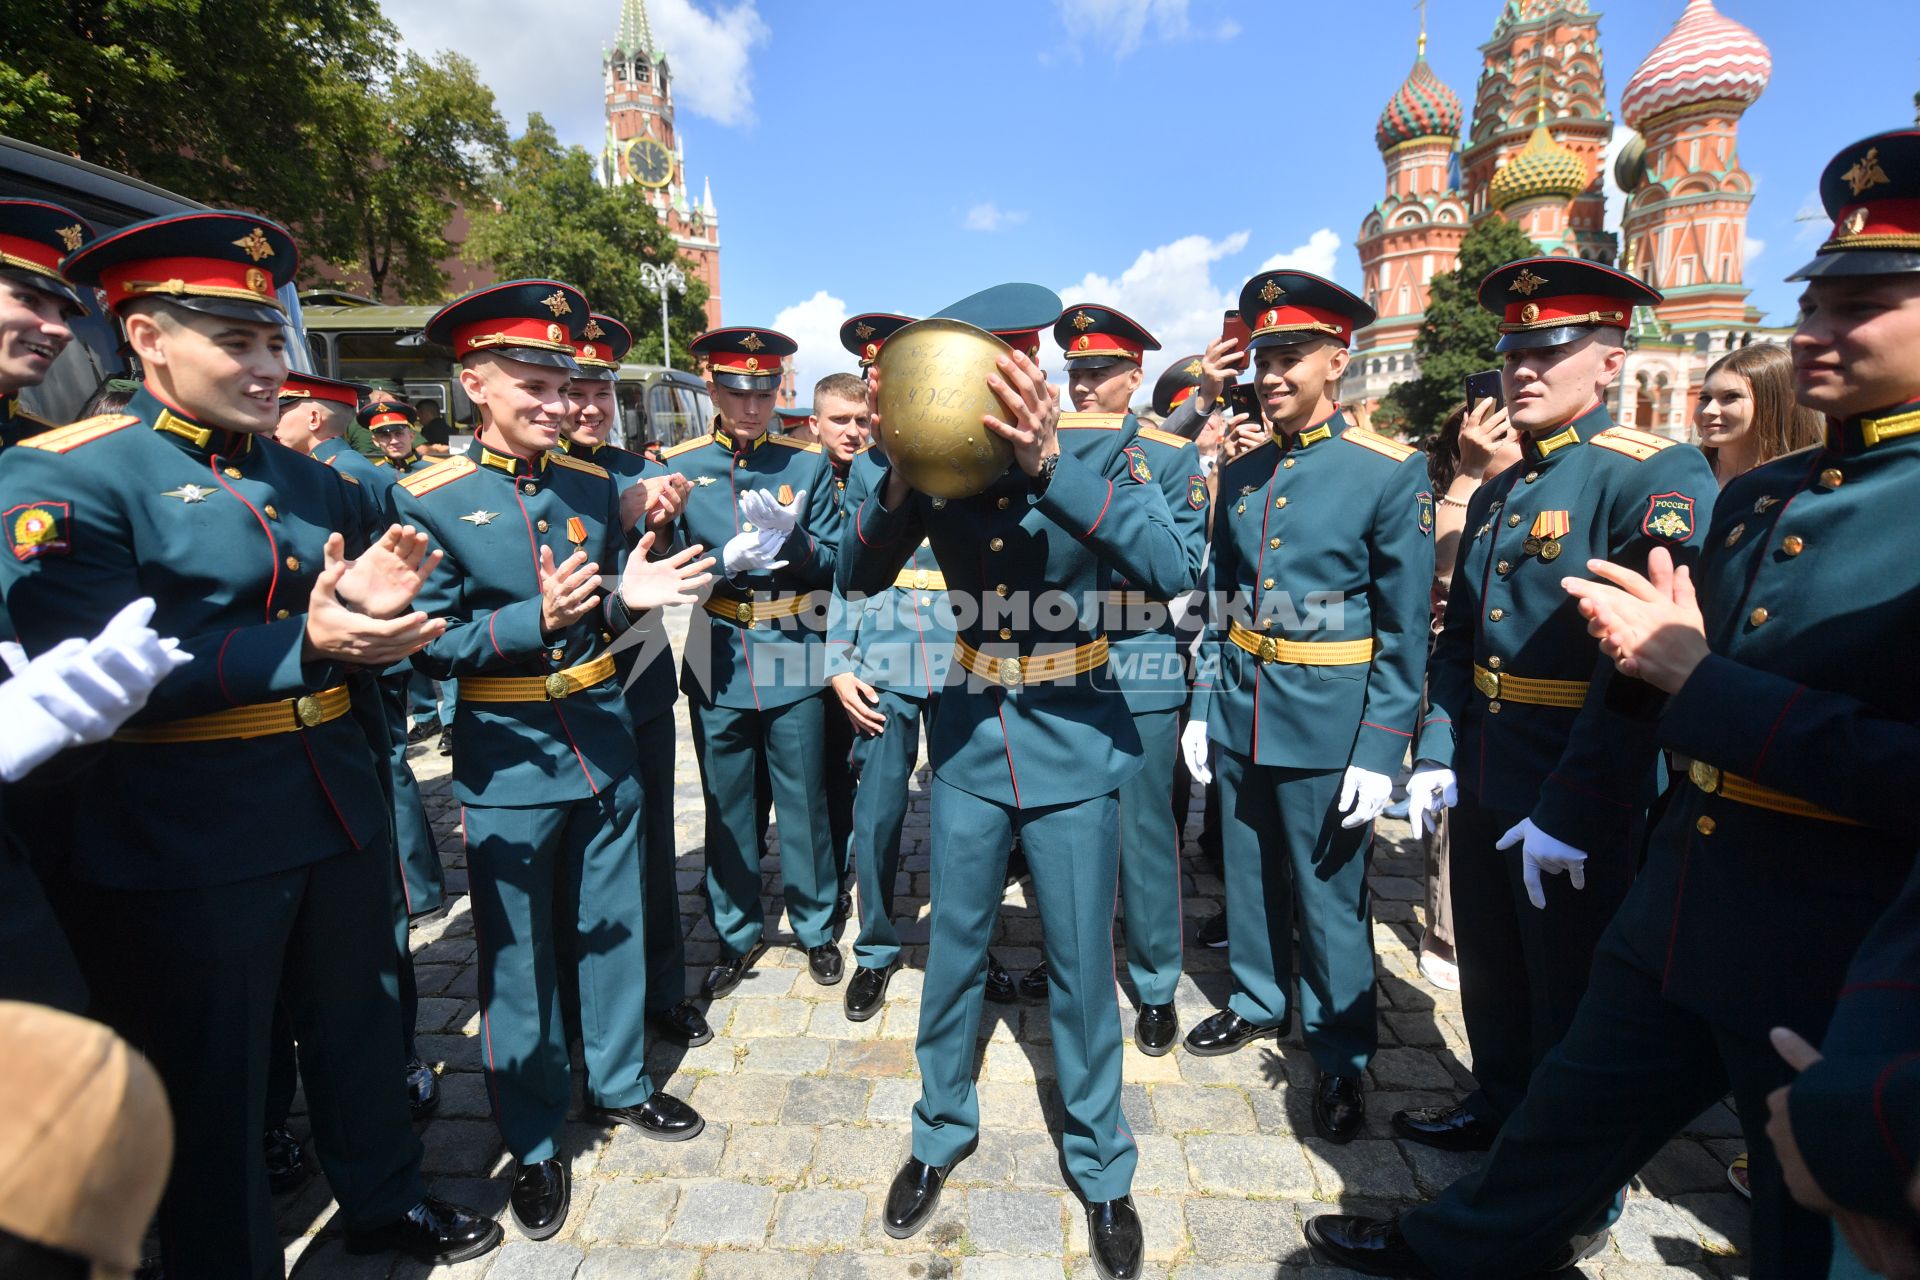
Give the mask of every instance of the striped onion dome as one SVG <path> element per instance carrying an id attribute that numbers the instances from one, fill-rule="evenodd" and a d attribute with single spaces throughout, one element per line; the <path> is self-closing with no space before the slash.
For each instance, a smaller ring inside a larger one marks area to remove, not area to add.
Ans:
<path id="1" fill-rule="evenodd" d="M 1457 137 L 1464 117 L 1461 101 L 1432 69 L 1421 51 L 1405 81 L 1383 109 L 1376 127 L 1376 145 L 1383 151 L 1416 138 L 1438 136 Z"/>
<path id="2" fill-rule="evenodd" d="M 1710 101 L 1732 101 L 1744 107 L 1757 99 L 1769 81 L 1772 65 L 1769 49 L 1749 28 L 1718 13 L 1711 0 L 1690 0 L 1673 29 L 1657 44 L 1627 82 L 1622 99 L 1622 117 L 1631 127 L 1640 128 L 1643 121 L 1674 108 Z"/>
<path id="3" fill-rule="evenodd" d="M 1537 197 L 1552 196 L 1570 200 L 1587 190 L 1592 176 L 1585 160 L 1577 153 L 1553 138 L 1543 122 L 1535 126 L 1527 145 L 1496 172 L 1489 185 L 1489 197 L 1497 210 L 1520 201 Z"/>

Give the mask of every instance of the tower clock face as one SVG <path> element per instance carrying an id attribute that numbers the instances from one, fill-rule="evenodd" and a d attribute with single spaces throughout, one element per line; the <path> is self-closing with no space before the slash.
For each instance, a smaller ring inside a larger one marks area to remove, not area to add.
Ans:
<path id="1" fill-rule="evenodd" d="M 626 153 L 628 172 L 642 185 L 652 188 L 659 188 L 667 185 L 672 177 L 673 157 L 664 145 L 652 138 L 641 138 L 629 143 Z"/>

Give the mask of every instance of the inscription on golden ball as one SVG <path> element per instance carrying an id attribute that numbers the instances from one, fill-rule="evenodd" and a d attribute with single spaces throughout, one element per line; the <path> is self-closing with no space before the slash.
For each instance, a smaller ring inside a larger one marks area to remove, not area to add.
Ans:
<path id="1" fill-rule="evenodd" d="M 887 341 L 875 366 L 880 376 L 878 436 L 888 458 L 912 487 L 939 500 L 978 495 L 1006 471 L 1013 458 L 1012 445 L 985 427 L 982 416 L 1006 417 L 1006 410 L 987 382 L 1000 357 L 1012 349 L 993 335 L 957 320 L 927 319 L 902 327 Z"/>

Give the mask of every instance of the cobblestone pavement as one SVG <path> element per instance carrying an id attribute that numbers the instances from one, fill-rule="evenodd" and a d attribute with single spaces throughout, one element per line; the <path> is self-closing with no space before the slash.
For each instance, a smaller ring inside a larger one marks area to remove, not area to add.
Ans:
<path id="1" fill-rule="evenodd" d="M 856 1025 L 841 1014 L 844 988 L 814 985 L 779 909 L 777 857 L 768 859 L 770 949 L 746 982 L 708 1011 L 717 1037 L 694 1051 L 657 1043 L 648 1058 L 657 1085 L 697 1106 L 708 1124 L 698 1139 L 670 1145 L 591 1123 L 571 1122 L 564 1142 L 576 1175 L 571 1215 L 561 1235 L 540 1244 L 519 1237 L 504 1208 L 510 1167 L 490 1120 L 482 1077 L 474 944 L 461 845 L 446 763 L 427 745 L 412 752 L 447 867 L 452 909 L 413 931 L 420 994 L 420 1051 L 442 1069 L 442 1107 L 423 1129 L 428 1177 L 436 1191 L 499 1215 L 508 1227 L 503 1249 L 440 1274 L 496 1280 L 1031 1280 L 1092 1277 L 1083 1215 L 1062 1174 L 1050 1036 L 1045 1005 L 987 1006 L 979 1074 L 982 1130 L 978 1152 L 955 1169 L 934 1222 L 914 1240 L 891 1241 L 879 1224 L 887 1184 L 909 1148 L 909 1112 L 919 1090 L 913 1051 L 927 924 L 926 771 L 915 778 L 899 897 L 908 966 L 893 979 L 884 1015 Z M 1305 1218 L 1333 1208 L 1389 1210 L 1438 1191 L 1478 1160 L 1391 1139 L 1387 1119 L 1396 1108 L 1451 1101 L 1469 1076 L 1458 996 L 1427 986 L 1414 967 L 1421 894 L 1419 855 L 1404 822 L 1383 821 L 1372 865 L 1383 1045 L 1371 1068 L 1367 1134 L 1345 1147 L 1313 1138 L 1309 1111 L 1314 1069 L 1297 1036 L 1221 1058 L 1140 1055 L 1131 1043 L 1132 1002 L 1120 958 L 1126 1113 L 1140 1149 L 1134 1193 L 1146 1230 L 1148 1276 L 1188 1280 L 1317 1280 L 1352 1273 L 1314 1264 L 1301 1232 Z M 1745 1275 L 1746 1208 L 1725 1182 L 1724 1164 L 1743 1148 L 1732 1112 L 1716 1105 L 1638 1179 L 1609 1249 L 1579 1273 L 1608 1280 Z M 281 1205 L 288 1260 L 302 1278 L 420 1276 L 417 1263 L 345 1255 L 322 1177 Z M 679 882 L 692 990 L 718 949 L 703 908 L 701 792 L 682 707 L 677 792 Z M 1227 998 L 1226 955 L 1193 942 L 1199 923 L 1219 910 L 1222 885 L 1187 843 L 1185 866 L 1186 969 L 1177 998 L 1183 1032 Z M 1008 891 L 996 953 L 1017 975 L 1039 960 L 1039 916 L 1020 886 Z M 840 940 L 851 969 L 852 928 Z"/>

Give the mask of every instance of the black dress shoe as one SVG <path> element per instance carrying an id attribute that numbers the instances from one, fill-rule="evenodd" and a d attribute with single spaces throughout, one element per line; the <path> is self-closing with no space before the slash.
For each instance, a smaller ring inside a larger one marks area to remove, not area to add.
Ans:
<path id="1" fill-rule="evenodd" d="M 653 1025 L 662 1038 L 689 1047 L 697 1047 L 712 1040 L 714 1034 L 711 1027 L 699 1009 L 689 1000 L 683 1000 L 666 1010 L 650 1016 Z"/>
<path id="2" fill-rule="evenodd" d="M 917 1233 L 937 1209 L 944 1182 L 953 1165 L 931 1166 L 910 1155 L 889 1186 L 883 1216 L 883 1230 L 893 1239 L 906 1239 Z"/>
<path id="3" fill-rule="evenodd" d="M 1201 1056 L 1218 1056 L 1233 1052 L 1250 1041 L 1262 1038 L 1278 1038 L 1279 1027 L 1265 1027 L 1250 1023 L 1229 1009 L 1218 1011 L 1190 1030 L 1184 1042 L 1189 1052 Z"/>
<path id="4" fill-rule="evenodd" d="M 882 1007 L 891 976 L 899 967 L 897 961 L 880 968 L 857 967 L 846 991 L 844 1009 L 846 1018 L 853 1023 L 871 1019 Z"/>
<path id="5" fill-rule="evenodd" d="M 301 1143 L 284 1127 L 277 1127 L 263 1132 L 263 1148 L 270 1189 L 274 1195 L 287 1194 L 303 1185 L 312 1174 L 305 1162 L 305 1154 Z"/>
<path id="6" fill-rule="evenodd" d="M 985 995 L 986 999 L 995 1003 L 1006 1004 L 1016 1003 L 1019 999 L 1018 990 L 1012 975 L 989 953 L 987 960 L 986 972 Z"/>
<path id="7" fill-rule="evenodd" d="M 405 1080 L 411 1118 L 416 1121 L 422 1120 L 432 1115 L 439 1105 L 440 1095 L 437 1076 L 430 1064 L 416 1056 L 409 1060 L 405 1067 Z"/>
<path id="8" fill-rule="evenodd" d="M 1490 1150 L 1498 1131 L 1497 1127 L 1477 1117 L 1463 1105 L 1450 1106 L 1397 1111 L 1391 1118 L 1392 1128 L 1398 1136 L 1441 1150 L 1467 1152 Z"/>
<path id="9" fill-rule="evenodd" d="M 1383 1220 L 1351 1215 L 1325 1214 L 1307 1220 L 1305 1227 L 1306 1239 L 1316 1251 L 1336 1264 L 1369 1275 L 1401 1278 L 1405 1280 L 1425 1280 L 1434 1274 L 1405 1241 L 1396 1219 Z"/>
<path id="10" fill-rule="evenodd" d="M 449 1265 L 481 1256 L 497 1247 L 505 1234 L 497 1222 L 430 1195 L 393 1223 L 368 1231 L 347 1234 L 343 1242 L 346 1252 L 359 1255 L 390 1251 L 401 1252 L 426 1265 Z"/>
<path id="11" fill-rule="evenodd" d="M 1086 1205 L 1091 1254 L 1097 1274 L 1105 1280 L 1135 1280 L 1141 1273 L 1144 1248 L 1142 1226 L 1130 1196 L 1103 1202 L 1090 1202 Z"/>
<path id="12" fill-rule="evenodd" d="M 844 960 L 836 945 L 830 942 L 807 949 L 809 973 L 818 985 L 829 986 L 838 984 L 844 975 Z"/>
<path id="13" fill-rule="evenodd" d="M 571 1177 L 568 1163 L 559 1157 L 528 1164 L 518 1164 L 509 1197 L 510 1207 L 515 1223 L 527 1238 L 537 1241 L 550 1238 L 564 1226 L 570 1204 Z"/>
<path id="14" fill-rule="evenodd" d="M 704 994 L 710 999 L 716 999 L 729 993 L 742 981 L 754 963 L 765 950 L 766 942 L 755 942 L 744 954 L 721 961 L 710 969 L 703 983 Z"/>
<path id="15" fill-rule="evenodd" d="M 450 757 L 453 753 L 453 728 L 449 724 L 441 733 L 436 749 L 439 756 L 444 757 Z"/>
<path id="16" fill-rule="evenodd" d="M 1318 1135 L 1329 1142 L 1344 1144 L 1351 1141 L 1363 1128 L 1365 1116 L 1365 1098 L 1362 1078 L 1358 1076 L 1323 1073 L 1320 1078 L 1316 1090 L 1313 1108 L 1313 1122 Z"/>
<path id="17" fill-rule="evenodd" d="M 666 1093 L 656 1091 L 640 1104 L 630 1107 L 597 1109 L 595 1114 L 603 1119 L 636 1128 L 647 1136 L 664 1141 L 686 1141 L 696 1136 L 704 1129 L 704 1119 L 688 1104 Z"/>
<path id="18" fill-rule="evenodd" d="M 1177 1035 L 1178 1020 L 1173 1004 L 1141 1004 L 1136 1020 L 1134 1040 L 1140 1051 L 1149 1056 L 1162 1056 L 1169 1051 Z"/>
<path id="19" fill-rule="evenodd" d="M 1018 989 L 1021 996 L 1028 1000 L 1039 1001 L 1047 1000 L 1049 994 L 1050 980 L 1047 962 L 1043 959 L 1038 965 L 1019 980 Z"/>
<path id="20" fill-rule="evenodd" d="M 1227 947 L 1228 943 L 1227 919 L 1225 913 L 1221 912 L 1203 921 L 1197 931 L 1197 940 L 1200 945 L 1212 949 L 1219 949 Z"/>
<path id="21" fill-rule="evenodd" d="M 852 893 L 847 889 L 843 888 L 836 897 L 834 916 L 836 921 L 844 921 L 851 918 L 853 906 Z"/>
<path id="22" fill-rule="evenodd" d="M 421 742 L 441 732 L 443 727 L 441 722 L 437 716 L 432 719 L 417 723 L 409 730 L 407 737 L 407 745 L 413 745 Z"/>

